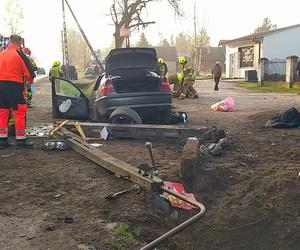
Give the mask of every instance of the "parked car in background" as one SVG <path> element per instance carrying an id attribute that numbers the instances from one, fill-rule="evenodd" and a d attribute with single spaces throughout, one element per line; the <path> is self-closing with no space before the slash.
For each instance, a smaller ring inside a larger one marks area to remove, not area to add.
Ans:
<path id="1" fill-rule="evenodd" d="M 119 49 L 114 49 L 110 52 L 105 61 L 105 73 L 98 77 L 93 84 L 93 90 L 91 96 L 86 96 L 70 81 L 64 79 L 56 78 L 52 81 L 53 117 L 58 118 L 98 121 L 108 121 L 118 123 L 169 123 L 171 116 L 171 105 L 172 99 L 171 90 L 168 81 L 160 77 L 160 72 L 155 49 L 151 48 L 121 48 Z"/>
<path id="2" fill-rule="evenodd" d="M 45 75 L 46 73 L 45 69 L 43 68 L 38 68 L 36 72 L 38 76 L 39 75 Z"/>

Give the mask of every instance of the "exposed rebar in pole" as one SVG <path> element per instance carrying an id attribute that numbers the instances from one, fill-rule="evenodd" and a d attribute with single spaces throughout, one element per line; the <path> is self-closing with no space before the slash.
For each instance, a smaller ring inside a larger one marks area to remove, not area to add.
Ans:
<path id="1" fill-rule="evenodd" d="M 63 23 L 63 46 L 64 56 L 63 56 L 65 67 L 65 78 L 68 79 L 70 78 L 69 69 L 69 57 L 68 44 L 67 35 L 66 22 L 65 11 L 64 0 L 62 0 L 62 5 Z"/>
<path id="2" fill-rule="evenodd" d="M 81 34 L 83 37 L 91 52 L 94 57 L 96 62 L 99 66 L 100 67 L 102 72 L 104 72 L 104 68 L 102 64 L 98 58 L 98 57 L 90 43 L 85 34 L 78 21 L 76 17 L 67 0 L 62 0 L 65 1 L 75 21 Z"/>

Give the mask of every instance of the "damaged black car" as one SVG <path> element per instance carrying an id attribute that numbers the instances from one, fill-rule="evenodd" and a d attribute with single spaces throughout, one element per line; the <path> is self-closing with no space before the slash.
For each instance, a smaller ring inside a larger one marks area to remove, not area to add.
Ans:
<path id="1" fill-rule="evenodd" d="M 93 83 L 91 95 L 87 96 L 73 83 L 65 79 L 57 78 L 52 79 L 52 112 L 54 118 L 58 118 L 80 120 L 88 120 L 94 122 L 135 123 L 157 123 L 166 124 L 170 122 L 172 110 L 171 109 L 172 98 L 171 91 L 168 81 L 160 76 L 160 72 L 155 49 L 151 48 L 121 48 L 112 50 L 105 60 L 105 73 L 97 78 L 97 80 Z"/>

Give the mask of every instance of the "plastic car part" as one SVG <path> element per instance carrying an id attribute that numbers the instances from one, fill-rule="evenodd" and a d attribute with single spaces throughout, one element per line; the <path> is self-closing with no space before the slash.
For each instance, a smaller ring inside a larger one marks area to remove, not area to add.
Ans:
<path id="1" fill-rule="evenodd" d="M 112 113 L 109 118 L 109 122 L 113 123 L 128 124 L 142 124 L 142 120 L 138 113 L 135 111 L 131 109 L 125 108 L 119 108 L 112 112 Z"/>

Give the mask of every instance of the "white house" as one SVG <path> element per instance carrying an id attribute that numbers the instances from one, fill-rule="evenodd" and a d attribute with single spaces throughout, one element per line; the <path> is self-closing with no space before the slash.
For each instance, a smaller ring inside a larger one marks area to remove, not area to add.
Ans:
<path id="1" fill-rule="evenodd" d="M 285 60 L 289 56 L 295 55 L 300 57 L 300 24 L 265 32 L 254 33 L 249 35 L 230 40 L 221 41 L 221 45 L 226 45 L 226 77 L 231 78 L 245 78 L 245 72 L 249 70 L 258 70 L 259 60 L 261 58 L 267 58 L 268 60 L 281 59 Z"/>

